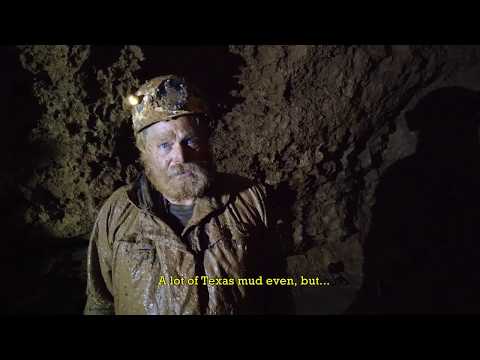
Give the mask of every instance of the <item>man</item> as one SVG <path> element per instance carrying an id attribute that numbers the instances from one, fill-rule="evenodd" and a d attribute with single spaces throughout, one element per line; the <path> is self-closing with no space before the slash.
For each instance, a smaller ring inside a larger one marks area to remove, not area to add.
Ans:
<path id="1" fill-rule="evenodd" d="M 208 109 L 197 92 L 181 78 L 170 75 L 152 79 L 145 84 L 131 97 L 133 126 L 137 144 L 145 171 L 134 183 L 120 188 L 111 195 L 101 208 L 92 232 L 88 253 L 87 301 L 84 314 L 224 314 L 263 313 L 268 310 L 269 296 L 265 286 L 239 283 L 239 279 L 253 278 L 264 283 L 266 276 L 279 276 L 279 246 L 270 242 L 277 240 L 267 234 L 272 224 L 267 210 L 265 186 L 239 177 L 215 172 L 208 145 Z"/>

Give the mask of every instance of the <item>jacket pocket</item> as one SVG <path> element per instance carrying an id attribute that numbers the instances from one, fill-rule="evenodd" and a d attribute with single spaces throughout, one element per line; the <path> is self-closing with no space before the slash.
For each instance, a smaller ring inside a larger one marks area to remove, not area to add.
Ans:
<path id="1" fill-rule="evenodd" d="M 209 248 L 218 255 L 218 259 L 231 263 L 230 266 L 235 267 L 242 267 L 242 264 L 248 254 L 249 243 L 250 239 L 250 233 L 246 225 L 240 224 L 228 220 L 224 221 L 218 221 L 210 224 L 207 235 L 210 237 L 210 244 Z"/>
<path id="2" fill-rule="evenodd" d="M 114 261 L 113 272 L 121 271 L 123 274 L 126 270 L 130 273 L 133 280 L 137 280 L 141 278 L 145 271 L 151 271 L 151 270 L 156 258 L 156 251 L 154 245 L 148 242 L 138 242 L 133 239 L 126 240 L 117 240 L 113 247 L 114 253 L 113 263 Z"/>

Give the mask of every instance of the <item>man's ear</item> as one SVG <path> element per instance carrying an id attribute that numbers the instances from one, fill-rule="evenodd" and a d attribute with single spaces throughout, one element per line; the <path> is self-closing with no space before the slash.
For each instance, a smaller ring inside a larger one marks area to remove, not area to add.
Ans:
<path id="1" fill-rule="evenodd" d="M 147 146 L 146 147 L 147 137 L 147 133 L 148 129 L 144 129 L 139 133 L 135 135 L 135 145 L 140 152 L 141 153 L 142 153 L 146 152 Z"/>

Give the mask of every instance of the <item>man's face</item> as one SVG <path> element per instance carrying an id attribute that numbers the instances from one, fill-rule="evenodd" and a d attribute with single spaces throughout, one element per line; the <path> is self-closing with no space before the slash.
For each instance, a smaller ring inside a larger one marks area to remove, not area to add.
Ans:
<path id="1" fill-rule="evenodd" d="M 181 202 L 187 199 L 201 197 L 210 186 L 214 172 L 207 141 L 198 128 L 194 118 L 190 116 L 182 116 L 173 120 L 161 122 L 155 124 L 146 129 L 146 142 L 145 149 L 141 155 L 147 177 L 156 189 L 173 202 Z"/>

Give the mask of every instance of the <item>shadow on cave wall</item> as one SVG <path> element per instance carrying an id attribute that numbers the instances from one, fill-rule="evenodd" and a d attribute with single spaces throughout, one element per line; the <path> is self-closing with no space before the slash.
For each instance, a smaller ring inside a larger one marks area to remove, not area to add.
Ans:
<path id="1" fill-rule="evenodd" d="M 413 110 L 406 114 L 410 130 L 420 132 L 416 154 L 399 161 L 387 169 L 377 189 L 376 203 L 373 208 L 371 229 L 365 243 L 364 285 L 357 299 L 348 311 L 352 313 L 478 313 L 480 309 L 480 266 L 478 262 L 480 253 L 479 234 L 480 175 L 479 162 L 478 117 L 480 110 L 480 94 L 462 87 L 446 87 L 432 92 L 420 100 Z"/>

